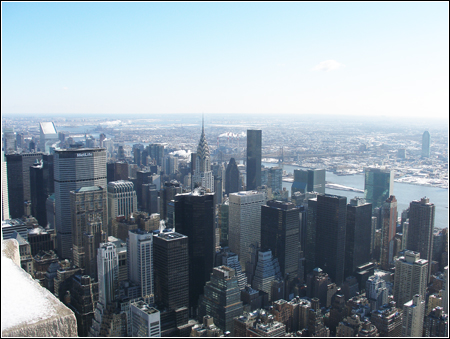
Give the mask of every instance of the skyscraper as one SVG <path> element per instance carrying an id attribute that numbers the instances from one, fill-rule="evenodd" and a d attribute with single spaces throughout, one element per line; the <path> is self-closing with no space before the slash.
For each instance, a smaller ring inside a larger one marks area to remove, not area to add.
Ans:
<path id="1" fill-rule="evenodd" d="M 315 192 L 325 194 L 325 182 L 326 174 L 325 169 L 310 169 L 308 170 L 294 170 L 294 181 L 292 187 L 292 194 L 298 191 L 302 193 L 311 192 Z"/>
<path id="2" fill-rule="evenodd" d="M 272 250 L 272 254 L 278 259 L 283 279 L 290 283 L 298 276 L 298 265 L 300 245 L 299 240 L 300 220 L 299 215 L 299 209 L 292 203 L 271 200 L 266 203 L 268 204 L 261 207 L 261 250 Z"/>
<path id="3" fill-rule="evenodd" d="M 9 209 L 8 189 L 7 172 L 5 158 L 3 150 L 1 152 L 1 190 L 2 198 L 1 196 L 2 206 L 2 221 L 10 218 Z"/>
<path id="4" fill-rule="evenodd" d="M 394 237 L 396 232 L 397 214 L 397 201 L 395 197 L 391 195 L 383 204 L 381 210 L 381 241 L 380 258 L 381 268 L 384 270 L 389 270 L 394 264 L 393 260 L 394 256 Z"/>
<path id="5" fill-rule="evenodd" d="M 53 144 L 59 141 L 58 133 L 55 126 L 54 122 L 41 122 L 40 124 L 39 122 L 40 132 L 40 150 L 45 153 L 49 153 L 49 150 L 52 145 Z"/>
<path id="6" fill-rule="evenodd" d="M 261 207 L 265 202 L 264 193 L 260 193 L 256 191 L 243 191 L 236 193 L 231 193 L 229 197 L 229 246 L 232 252 L 236 253 L 239 257 L 240 262 L 242 267 L 245 267 L 247 261 L 250 261 L 249 246 L 256 243 L 259 247 L 261 243 Z"/>
<path id="7" fill-rule="evenodd" d="M 225 194 L 229 195 L 230 193 L 234 193 L 239 191 L 240 189 L 239 176 L 240 175 L 238 167 L 234 158 L 231 158 L 226 169 L 225 190 Z"/>
<path id="8" fill-rule="evenodd" d="M 366 282 L 366 296 L 370 303 L 371 309 L 373 311 L 380 309 L 382 305 L 387 304 L 389 291 L 386 285 L 386 281 L 378 275 L 370 276 Z"/>
<path id="9" fill-rule="evenodd" d="M 214 265 L 215 245 L 214 204 L 214 193 L 205 193 L 205 190 L 196 189 L 193 193 L 179 194 L 175 196 L 175 231 L 188 237 L 189 261 L 189 298 L 190 312 L 191 316 L 195 314 L 198 303 L 198 299 L 203 290 L 204 285 L 209 279 Z"/>
<path id="10" fill-rule="evenodd" d="M 345 277 L 352 275 L 356 272 L 357 267 L 365 263 L 369 262 L 371 258 L 370 253 L 372 217 L 372 208 L 371 204 L 365 203 L 364 199 L 356 198 L 350 200 L 350 204 L 347 205 L 347 219 L 346 232 L 345 255 Z"/>
<path id="11" fill-rule="evenodd" d="M 402 305 L 411 300 L 415 294 L 419 294 L 424 301 L 425 297 L 425 293 L 427 285 L 428 261 L 420 258 L 420 253 L 411 251 L 405 251 L 405 254 L 397 259 L 395 263 L 394 288 L 393 291 L 394 299 L 397 303 L 397 305 Z"/>
<path id="12" fill-rule="evenodd" d="M 74 191 L 82 187 L 98 186 L 107 187 L 106 176 L 106 150 L 98 148 L 92 149 L 80 148 L 78 149 L 56 150 L 54 160 L 55 201 L 56 217 L 57 245 L 58 253 L 61 258 L 71 258 L 72 236 L 72 229 L 70 207 L 70 191 Z"/>
<path id="13" fill-rule="evenodd" d="M 385 202 L 393 192 L 394 178 L 394 172 L 390 170 L 381 168 L 365 168 L 365 180 L 364 197 L 367 203 L 372 203 L 372 209 L 374 209 L 382 206 L 383 202 Z"/>
<path id="14" fill-rule="evenodd" d="M 316 247 L 315 256 L 316 266 L 322 268 L 339 287 L 343 283 L 344 277 L 345 245 L 346 234 L 347 198 L 345 197 L 325 194 L 317 196 L 317 220 L 316 233 L 318 236 L 316 239 Z"/>
<path id="15" fill-rule="evenodd" d="M 107 186 L 108 202 L 108 220 L 111 220 L 120 215 L 124 215 L 125 217 L 129 217 L 133 213 L 137 211 L 137 197 L 136 192 L 134 189 L 134 184 L 130 181 L 118 180 L 120 181 L 113 181 L 109 182 Z"/>
<path id="16" fill-rule="evenodd" d="M 246 190 L 248 191 L 257 189 L 257 187 L 261 186 L 261 170 L 262 148 L 262 130 L 247 130 L 247 175 Z"/>
<path id="17" fill-rule="evenodd" d="M 150 304 L 154 303 L 154 292 L 153 269 L 153 234 L 139 229 L 128 231 L 127 246 L 127 255 L 128 277 L 130 281 L 140 286 L 141 295 L 140 296 L 146 303 Z"/>
<path id="18" fill-rule="evenodd" d="M 403 312 L 402 337 L 422 337 L 424 316 L 425 314 L 425 302 L 422 297 L 418 294 L 417 294 L 409 301 L 403 304 Z"/>
<path id="19" fill-rule="evenodd" d="M 435 214 L 435 205 L 429 202 L 428 198 L 425 197 L 420 200 L 410 202 L 409 220 L 408 235 L 406 244 L 406 248 L 412 251 L 419 252 L 422 259 L 428 260 L 429 264 L 433 259 L 432 257 L 433 249 L 433 237 Z M 431 271 L 431 265 L 429 265 L 427 281 L 430 281 Z"/>
<path id="20" fill-rule="evenodd" d="M 195 167 L 194 174 L 192 178 L 192 188 L 199 187 L 203 187 L 210 192 L 214 192 L 214 180 L 211 168 L 210 152 L 208 144 L 206 140 L 204 129 L 204 122 L 202 122 L 202 129 L 201 138 L 200 138 L 195 159 Z"/>
<path id="21" fill-rule="evenodd" d="M 132 337 L 161 337 L 161 332 L 160 311 L 159 311 L 153 307 L 151 307 L 146 303 L 142 301 L 138 301 L 131 303 L 130 308 L 131 321 L 129 323 L 132 328 Z"/>
<path id="22" fill-rule="evenodd" d="M 306 216 L 306 231 L 305 248 L 301 250 L 304 252 L 305 258 L 305 274 L 307 274 L 317 267 L 316 264 L 316 255 L 317 221 L 317 195 L 316 197 L 308 200 Z"/>
<path id="23" fill-rule="evenodd" d="M 423 134 L 422 139 L 422 157 L 430 157 L 431 153 L 430 148 L 431 144 L 431 140 L 430 133 L 427 131 L 426 130 Z"/>

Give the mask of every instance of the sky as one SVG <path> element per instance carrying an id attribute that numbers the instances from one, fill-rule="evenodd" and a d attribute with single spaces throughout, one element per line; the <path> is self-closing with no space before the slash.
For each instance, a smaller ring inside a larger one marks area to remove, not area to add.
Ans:
<path id="1" fill-rule="evenodd" d="M 284 114 L 386 116 L 405 118 L 418 117 L 449 118 L 449 31 L 447 2 L 217 2 L 126 2 L 20 2 L 2 2 L 2 97 L 1 110 L 4 115 L 87 114 L 199 114 Z"/>

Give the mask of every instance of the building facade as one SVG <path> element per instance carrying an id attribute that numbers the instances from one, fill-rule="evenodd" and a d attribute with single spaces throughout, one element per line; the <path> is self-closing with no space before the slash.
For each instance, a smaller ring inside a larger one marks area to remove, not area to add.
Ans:
<path id="1" fill-rule="evenodd" d="M 394 172 L 390 170 L 381 168 L 365 168 L 365 178 L 364 197 L 367 203 L 371 203 L 373 209 L 381 207 L 384 202 L 391 196 L 393 192 L 394 178 Z"/>
<path id="2" fill-rule="evenodd" d="M 261 185 L 261 170 L 262 148 L 262 130 L 247 130 L 247 170 L 246 191 L 255 190 Z"/>

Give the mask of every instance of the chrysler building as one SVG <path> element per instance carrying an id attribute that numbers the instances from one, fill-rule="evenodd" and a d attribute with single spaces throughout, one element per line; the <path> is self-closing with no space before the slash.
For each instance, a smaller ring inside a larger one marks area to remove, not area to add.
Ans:
<path id="1" fill-rule="evenodd" d="M 192 190 L 196 187 L 200 186 L 212 193 L 214 192 L 214 180 L 213 175 L 211 170 L 211 166 L 210 153 L 208 144 L 206 140 L 204 129 L 204 122 L 202 118 L 202 131 L 200 140 L 197 149 L 197 153 L 195 159 L 195 166 L 194 173 L 192 179 Z"/>

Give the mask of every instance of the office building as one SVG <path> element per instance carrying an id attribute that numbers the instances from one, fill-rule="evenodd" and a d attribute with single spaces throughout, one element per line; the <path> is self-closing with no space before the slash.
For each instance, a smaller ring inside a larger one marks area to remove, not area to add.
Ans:
<path id="1" fill-rule="evenodd" d="M 404 337 L 421 337 L 423 330 L 423 324 L 425 312 L 425 302 L 420 295 L 417 294 L 413 296 L 413 299 L 403 304 L 403 312 L 402 335 Z"/>
<path id="2" fill-rule="evenodd" d="M 214 194 L 205 192 L 204 190 L 197 189 L 191 193 L 179 194 L 175 196 L 175 231 L 188 237 L 189 263 L 189 294 L 190 316 L 195 315 L 199 297 L 203 292 L 203 288 L 210 277 L 214 264 L 215 247 L 214 200 Z"/>
<path id="3" fill-rule="evenodd" d="M 229 195 L 230 193 L 234 193 L 239 191 L 240 189 L 240 173 L 235 160 L 234 158 L 231 158 L 226 169 L 225 188 L 225 194 Z"/>
<path id="4" fill-rule="evenodd" d="M 315 192 L 325 194 L 325 183 L 326 173 L 325 169 L 311 169 L 307 170 L 294 170 L 294 181 L 292 185 L 291 192 L 291 196 L 296 192 L 306 193 L 309 192 Z"/>
<path id="5" fill-rule="evenodd" d="M 429 158 L 431 154 L 431 150 L 430 152 L 431 146 L 431 140 L 430 133 L 427 131 L 425 131 L 422 136 L 422 157 L 426 157 Z"/>
<path id="6" fill-rule="evenodd" d="M 150 306 L 146 303 L 142 301 L 137 301 L 130 304 L 132 333 L 132 337 L 160 337 L 161 335 L 160 312 L 156 309 Z"/>
<path id="7" fill-rule="evenodd" d="M 30 177 L 30 167 L 38 160 L 42 160 L 43 153 L 23 153 L 21 154 L 6 154 L 7 166 L 7 175 L 8 195 L 9 213 L 11 218 L 19 218 L 25 215 L 29 215 L 26 210 L 25 204 L 29 204 L 31 200 Z"/>
<path id="8" fill-rule="evenodd" d="M 251 277 L 249 271 L 249 277 L 251 280 L 251 285 L 254 289 L 266 292 L 268 295 L 268 300 L 271 301 L 277 300 L 283 297 L 285 293 L 279 293 L 282 295 L 278 297 L 273 294 L 275 286 L 283 285 L 283 281 L 278 260 L 278 259 L 273 256 L 271 251 L 270 250 L 266 251 L 258 251 L 257 262 L 255 266 L 254 264 L 255 269 Z"/>
<path id="9" fill-rule="evenodd" d="M 228 246 L 229 240 L 228 242 L 229 236 L 229 200 L 227 199 L 219 206 L 218 225 L 218 226 L 220 230 L 220 245 L 223 247 Z"/>
<path id="10" fill-rule="evenodd" d="M 283 171 L 281 167 L 270 167 L 268 171 L 268 181 L 267 186 L 271 188 L 273 193 L 276 192 L 281 192 L 282 190 L 282 177 Z"/>
<path id="11" fill-rule="evenodd" d="M 104 187 L 96 186 L 90 187 L 83 187 L 70 192 L 70 213 L 71 213 L 73 261 L 74 265 L 87 270 L 86 273 L 90 275 L 95 279 L 97 278 L 96 266 L 97 263 L 96 252 L 100 244 L 106 240 L 107 216 L 107 206 L 106 191 Z"/>
<path id="12" fill-rule="evenodd" d="M 213 317 L 215 325 L 225 332 L 228 331 L 233 332 L 233 318 L 240 316 L 243 312 L 243 305 L 241 300 L 240 302 L 240 291 L 234 269 L 224 266 L 214 267 L 210 280 L 206 284 L 204 288 L 204 294 L 200 296 L 199 305 L 199 318 L 208 315 Z"/>
<path id="13" fill-rule="evenodd" d="M 312 272 L 308 273 L 306 281 L 307 288 L 306 295 L 311 298 L 317 298 L 322 306 L 322 307 L 326 307 L 327 297 L 328 285 L 332 284 L 328 274 L 321 269 L 317 267 Z"/>
<path id="14" fill-rule="evenodd" d="M 289 291 L 293 287 L 292 283 L 298 276 L 298 264 L 300 247 L 299 238 L 300 222 L 299 215 L 300 217 L 299 209 L 295 205 L 291 203 L 272 200 L 267 202 L 267 204 L 261 207 L 261 246 L 262 250 L 272 250 L 272 254 L 278 259 L 282 275 L 288 286 Z"/>
<path id="15" fill-rule="evenodd" d="M 405 251 L 404 255 L 398 258 L 395 263 L 394 289 L 393 291 L 394 299 L 397 303 L 397 305 L 402 305 L 411 300 L 415 294 L 419 294 L 424 301 L 425 297 L 425 293 L 427 285 L 428 261 L 420 258 L 420 253 L 411 251 Z"/>
<path id="16" fill-rule="evenodd" d="M 147 154 L 151 159 L 155 160 L 155 164 L 162 167 L 163 166 L 164 150 L 164 145 L 160 144 L 150 144 L 147 148 Z"/>
<path id="17" fill-rule="evenodd" d="M 2 206 L 2 211 L 1 213 L 2 217 L 2 221 L 10 219 L 9 206 L 8 190 L 7 169 L 7 165 L 6 165 L 4 152 L 2 149 L 1 154 L 1 190 L 2 198 L 1 196 Z"/>
<path id="18" fill-rule="evenodd" d="M 381 240 L 380 257 L 381 269 L 388 271 L 394 264 L 393 260 L 394 258 L 394 238 L 396 233 L 397 219 L 397 201 L 395 196 L 390 196 L 383 204 L 381 210 Z"/>
<path id="19" fill-rule="evenodd" d="M 15 152 L 17 149 L 16 132 L 14 132 L 14 128 L 12 127 L 10 128 L 3 128 L 3 139 L 2 137 L 3 142 L 2 149 L 4 150 L 5 154 L 9 154 Z"/>
<path id="20" fill-rule="evenodd" d="M 71 258 L 72 236 L 72 229 L 70 207 L 70 192 L 85 187 L 99 186 L 103 187 L 107 187 L 106 176 L 106 150 L 98 148 L 93 149 L 81 148 L 76 149 L 60 150 L 55 150 L 54 161 L 55 201 L 57 243 L 58 255 L 62 258 Z"/>
<path id="21" fill-rule="evenodd" d="M 222 248 L 216 255 L 216 265 L 223 265 L 235 270 L 235 276 L 237 279 L 239 288 L 242 292 L 247 285 L 247 278 L 246 274 L 242 271 L 242 267 L 239 261 L 238 255 L 230 251 L 228 247 Z"/>
<path id="22" fill-rule="evenodd" d="M 305 274 L 307 274 L 313 270 L 316 266 L 316 239 L 317 231 L 316 233 L 317 223 L 317 194 L 315 197 L 307 200 L 305 235 L 304 247 L 302 250 L 305 256 Z"/>
<path id="23" fill-rule="evenodd" d="M 122 215 L 128 217 L 132 214 L 137 211 L 137 197 L 136 192 L 134 189 L 134 184 L 130 181 L 118 180 L 120 181 L 113 181 L 109 182 L 107 186 L 108 204 L 108 221 L 114 220 L 117 216 Z"/>
<path id="24" fill-rule="evenodd" d="M 433 237 L 435 214 L 435 205 L 429 202 L 428 198 L 425 197 L 420 200 L 412 201 L 410 204 L 408 233 L 406 245 L 407 249 L 412 251 L 419 252 L 422 259 L 428 260 L 429 264 L 433 259 Z M 428 270 L 427 282 L 430 282 L 431 272 L 431 265 L 429 265 Z"/>
<path id="25" fill-rule="evenodd" d="M 447 266 L 445 267 L 444 268 L 444 279 L 443 294 L 442 292 L 443 298 L 443 308 L 445 313 L 448 314 L 448 291 L 449 287 L 448 274 L 448 266 Z"/>
<path id="26" fill-rule="evenodd" d="M 247 172 L 246 189 L 247 191 L 254 190 L 261 186 L 261 170 L 262 148 L 262 130 L 247 130 Z"/>
<path id="27" fill-rule="evenodd" d="M 389 291 L 386 285 L 386 281 L 377 275 L 372 275 L 374 276 L 369 277 L 366 283 L 366 296 L 370 303 L 371 309 L 372 311 L 380 309 L 382 305 L 387 304 Z"/>
<path id="28" fill-rule="evenodd" d="M 424 327 L 423 336 L 430 337 L 448 337 L 448 314 L 445 313 L 442 307 L 438 306 L 433 309 L 424 319 Z"/>
<path id="29" fill-rule="evenodd" d="M 41 152 L 48 154 L 52 145 L 58 142 L 59 142 L 58 132 L 57 131 L 54 122 L 41 122 L 40 124 L 39 122 L 40 132 L 40 145 L 39 145 Z"/>
<path id="30" fill-rule="evenodd" d="M 347 206 L 347 219 L 346 230 L 345 253 L 345 276 L 347 277 L 354 274 L 359 266 L 370 261 L 371 257 L 370 253 L 372 226 L 372 206 L 360 198 L 355 198 L 350 200 L 350 202 Z"/>
<path id="31" fill-rule="evenodd" d="M 245 267 L 247 261 L 250 261 L 249 250 L 249 246 L 256 243 L 259 247 L 261 243 L 261 207 L 265 202 L 264 193 L 260 193 L 255 191 L 243 191 L 236 193 L 231 193 L 229 197 L 229 246 L 232 252 L 236 253 L 239 257 L 240 262 L 242 267 Z"/>
<path id="32" fill-rule="evenodd" d="M 207 142 L 204 130 L 204 123 L 202 120 L 202 129 L 201 138 L 200 138 L 195 159 L 195 169 L 192 177 L 192 181 L 191 185 L 192 189 L 198 187 L 202 187 L 209 192 L 214 192 L 214 180 L 211 168 L 210 150 Z"/>
<path id="33" fill-rule="evenodd" d="M 146 232 L 140 229 L 128 231 L 127 246 L 127 257 L 128 275 L 129 281 L 140 286 L 140 296 L 147 304 L 154 304 L 154 288 L 153 255 L 153 234 L 149 232 Z"/>
<path id="34" fill-rule="evenodd" d="M 372 324 L 376 326 L 380 337 L 398 337 L 402 336 L 403 309 L 398 309 L 395 302 L 390 302 L 389 304 L 385 305 L 380 309 L 372 312 L 370 320 Z"/>
<path id="35" fill-rule="evenodd" d="M 394 176 L 394 172 L 390 170 L 382 168 L 365 168 L 365 180 L 364 197 L 367 203 L 372 204 L 373 211 L 376 208 L 381 207 L 384 202 L 393 194 Z"/>
<path id="36" fill-rule="evenodd" d="M 325 194 L 317 196 L 317 217 L 316 234 L 321 236 L 316 238 L 315 264 L 329 274 L 331 279 L 339 287 L 344 280 L 345 243 L 346 235 L 347 200 L 346 197 Z"/>
<path id="37" fill-rule="evenodd" d="M 174 180 L 173 180 L 169 182 L 165 182 L 162 190 L 161 191 L 161 209 L 160 207 L 161 215 L 161 219 L 164 220 L 170 217 L 172 220 L 174 216 L 169 216 L 168 213 L 168 204 L 174 199 L 176 195 L 182 193 L 182 190 L 181 185 L 178 181 Z"/>
<path id="38" fill-rule="evenodd" d="M 30 168 L 30 186 L 31 208 L 31 213 L 38 221 L 40 225 L 46 227 L 47 225 L 46 200 L 50 194 L 47 188 L 47 184 L 46 179 L 44 175 L 44 165 L 42 161 L 37 160 Z"/>
<path id="39" fill-rule="evenodd" d="M 274 316 L 267 311 L 263 309 L 258 309 L 250 313 L 245 312 L 244 314 L 234 319 L 234 333 L 231 334 L 235 337 L 286 337 L 286 327 L 283 323 L 276 321 Z"/>

